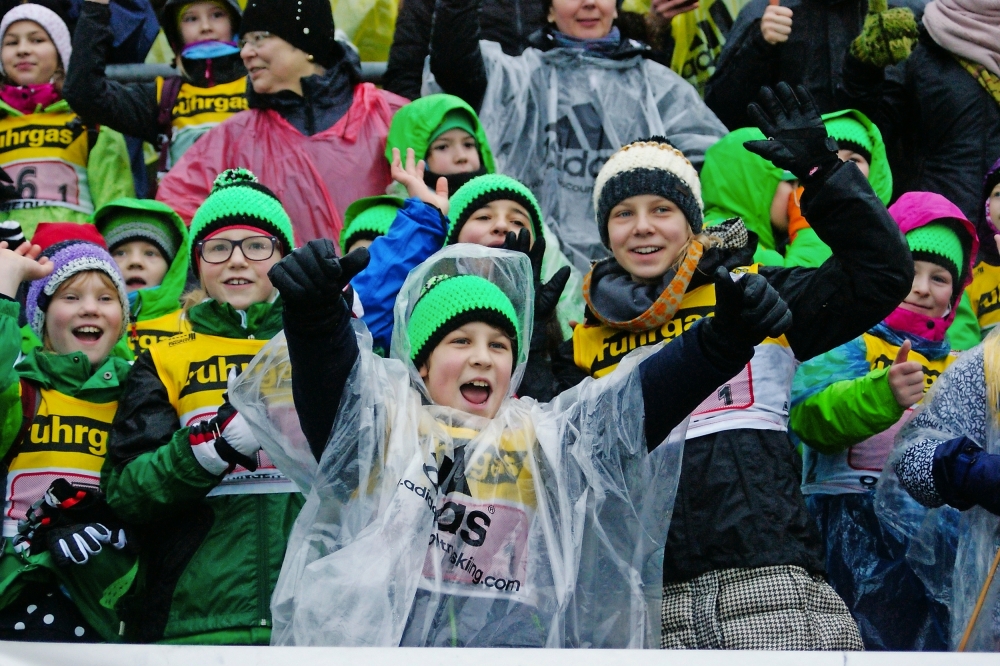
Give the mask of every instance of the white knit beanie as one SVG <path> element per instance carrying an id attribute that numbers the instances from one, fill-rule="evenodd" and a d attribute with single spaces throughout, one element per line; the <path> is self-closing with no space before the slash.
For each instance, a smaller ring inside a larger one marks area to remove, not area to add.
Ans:
<path id="1" fill-rule="evenodd" d="M 68 71 L 72 50 L 70 33 L 63 19 L 53 11 L 41 5 L 28 3 L 16 6 L 6 13 L 0 21 L 0 40 L 5 35 L 9 27 L 17 21 L 28 20 L 35 22 L 45 30 L 54 44 L 61 61 L 62 68 L 64 72 Z M 2 62 L 0 62 L 0 73 L 3 73 Z"/>
<path id="2" fill-rule="evenodd" d="M 608 245 L 608 217 L 613 207 L 629 197 L 647 194 L 659 195 L 675 203 L 684 213 L 694 233 L 698 234 L 702 230 L 704 207 L 698 173 L 683 153 L 658 136 L 630 143 L 614 153 L 602 167 L 596 178 L 593 193 L 593 204 L 603 242 Z"/>

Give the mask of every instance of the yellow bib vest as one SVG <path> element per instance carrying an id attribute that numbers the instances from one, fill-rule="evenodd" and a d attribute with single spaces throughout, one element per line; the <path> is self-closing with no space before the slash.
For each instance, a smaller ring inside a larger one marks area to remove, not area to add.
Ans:
<path id="1" fill-rule="evenodd" d="M 167 392 L 168 398 L 178 414 L 179 424 L 182 428 L 213 418 L 224 401 L 223 395 L 227 389 L 227 381 L 231 371 L 242 372 L 267 340 L 229 338 L 190 332 L 155 343 L 148 350 Z M 298 491 L 295 485 L 283 476 L 263 451 L 257 453 L 258 469 L 253 473 L 238 465 L 208 495 L 285 493 Z"/>
<path id="2" fill-rule="evenodd" d="M 197 87 L 188 83 L 182 83 L 173 107 L 171 117 L 172 133 L 169 154 L 168 168 L 177 162 L 187 149 L 202 135 L 234 114 L 249 108 L 245 96 L 247 77 L 242 77 L 233 81 L 208 88 Z M 157 102 L 160 102 L 164 81 L 163 77 L 158 77 L 156 81 L 157 89 Z"/>
<path id="3" fill-rule="evenodd" d="M 774 339 L 769 338 L 756 347 L 754 357 L 740 373 L 710 396 L 692 413 L 688 428 L 688 439 L 726 430 L 747 428 L 786 431 L 792 378 L 796 367 L 794 355 L 785 336 Z M 573 334 L 575 364 L 596 378 L 609 374 L 628 353 L 640 347 L 674 340 L 701 318 L 715 315 L 715 284 L 707 284 L 686 293 L 679 308 L 672 318 L 660 328 L 640 333 L 635 333 L 603 325 L 578 325 Z M 734 269 L 733 274 L 758 272 L 759 264 L 753 266 Z"/>
<path id="4" fill-rule="evenodd" d="M 0 121 L 0 165 L 10 176 L 18 193 L 17 198 L 3 203 L 0 209 L 10 211 L 49 206 L 64 207 L 89 215 L 95 212 L 88 181 L 89 147 L 87 129 L 74 112 L 59 113 L 37 113 L 20 116 L 9 116 Z"/>
<path id="5" fill-rule="evenodd" d="M 966 290 L 979 323 L 980 328 L 984 333 L 1000 322 L 1000 267 L 981 262 L 975 266 L 973 273 L 973 281 Z"/>
<path id="6" fill-rule="evenodd" d="M 875 486 L 890 454 L 897 434 L 910 417 L 914 407 L 905 410 L 899 421 L 886 430 L 863 441 L 838 454 L 820 454 L 810 447 L 803 447 L 803 457 L 804 481 L 802 489 L 805 494 L 834 494 L 866 492 Z M 862 337 L 866 346 L 866 357 L 870 370 L 878 370 L 891 367 L 900 347 L 890 343 L 879 337 L 866 333 Z M 908 357 L 909 361 L 919 362 L 923 369 L 925 394 L 942 372 L 958 358 L 956 351 L 938 360 L 930 360 L 915 350 L 910 350 Z"/>
<path id="7" fill-rule="evenodd" d="M 4 517 L 2 532 L 5 538 L 17 535 L 17 522 L 25 517 L 27 509 L 42 497 L 54 479 L 63 477 L 73 484 L 95 488 L 99 486 L 101 468 L 106 454 L 110 428 L 117 408 L 117 402 L 93 403 L 71 397 L 51 389 L 40 389 L 37 394 L 37 413 L 9 468 L 6 487 Z"/>
<path id="8" fill-rule="evenodd" d="M 181 333 L 187 333 L 191 332 L 190 322 L 184 317 L 183 310 L 179 310 L 156 318 L 131 323 L 129 327 L 128 336 L 129 345 L 133 352 L 137 356 L 157 342 L 173 337 Z"/>

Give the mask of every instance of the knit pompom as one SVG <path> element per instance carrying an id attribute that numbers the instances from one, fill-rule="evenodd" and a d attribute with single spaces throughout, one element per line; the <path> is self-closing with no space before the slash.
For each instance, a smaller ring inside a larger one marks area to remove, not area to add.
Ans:
<path id="1" fill-rule="evenodd" d="M 243 168 L 228 169 L 219 174 L 213 183 L 213 192 L 220 188 L 233 185 L 251 183 L 259 183 L 258 179 L 250 170 Z"/>

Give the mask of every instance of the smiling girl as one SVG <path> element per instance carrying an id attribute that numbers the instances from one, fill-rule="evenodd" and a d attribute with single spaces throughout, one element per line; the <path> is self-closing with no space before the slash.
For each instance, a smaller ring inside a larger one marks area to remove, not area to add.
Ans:
<path id="1" fill-rule="evenodd" d="M 123 279 L 113 260 L 102 248 L 87 242 L 63 242 L 50 258 L 37 259 L 42 248 L 23 243 L 15 252 L 0 248 L 0 351 L 5 374 L 0 395 L 4 426 L 0 438 L 7 474 L 3 523 L 4 548 L 0 560 L 0 637 L 9 640 L 96 641 L 116 639 L 118 622 L 113 613 L 98 603 L 106 586 L 126 572 L 133 561 L 126 553 L 108 554 L 125 546 L 124 532 L 109 513 L 95 519 L 97 508 L 104 506 L 97 493 L 109 433 L 129 369 L 128 362 L 110 353 L 124 332 L 128 319 L 128 305 Z M 19 341 L 17 287 L 24 280 L 32 280 L 24 310 L 31 328 L 43 344 L 18 361 Z M 43 529 L 38 520 L 46 515 L 51 523 Z M 64 508 L 58 500 L 73 499 Z"/>
<path id="2" fill-rule="evenodd" d="M 113 426 L 103 481 L 109 505 L 136 526 L 143 543 L 138 582 L 126 606 L 125 631 L 130 640 L 214 644 L 267 644 L 270 636 L 270 598 L 291 525 L 303 501 L 295 486 L 275 469 L 224 396 L 228 379 L 240 373 L 262 346 L 281 329 L 281 299 L 268 278 L 268 270 L 293 248 L 291 221 L 277 198 L 244 169 L 222 173 L 192 222 L 188 247 L 203 291 L 185 311 L 192 331 L 154 344 L 136 360 L 121 408 Z"/>
<path id="3" fill-rule="evenodd" d="M 52 10 L 37 4 L 22 4 L 7 12 L 0 21 L 0 63 L 3 79 L 0 89 L 0 133 L 11 138 L 0 145 L 0 165 L 13 179 L 18 195 L 0 206 L 0 220 L 16 219 L 20 221 L 26 237 L 30 238 L 39 221 L 86 222 L 97 206 L 116 198 L 135 195 L 124 138 L 109 128 L 85 124 L 62 96 L 65 74 L 71 58 L 70 34 L 63 20 Z"/>
<path id="4" fill-rule="evenodd" d="M 803 491 L 810 509 L 819 524 L 825 546 L 825 562 L 831 583 L 856 616 L 867 649 L 948 649 L 947 642 L 927 632 L 939 613 L 916 574 L 905 561 L 906 545 L 881 527 L 875 512 L 875 491 L 896 436 L 934 381 L 957 359 L 944 335 L 956 314 L 955 308 L 972 278 L 972 263 L 979 249 L 974 227 L 957 207 L 939 194 L 909 191 L 888 209 L 905 236 L 914 260 L 915 274 L 910 293 L 885 320 L 854 340 L 801 365 L 793 383 L 790 429 L 803 444 Z M 880 572 L 876 585 L 873 572 Z"/>

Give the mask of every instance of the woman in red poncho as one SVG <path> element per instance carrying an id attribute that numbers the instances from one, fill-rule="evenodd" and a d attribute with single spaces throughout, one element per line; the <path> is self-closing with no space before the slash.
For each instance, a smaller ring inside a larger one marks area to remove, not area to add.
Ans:
<path id="1" fill-rule="evenodd" d="M 235 115 L 200 138 L 161 182 L 156 198 L 169 204 L 188 222 L 210 191 L 215 177 L 227 168 L 248 167 L 279 197 L 293 221 L 297 245 L 323 236 L 338 241 L 344 209 L 356 199 L 383 193 L 391 181 L 388 164 L 382 156 L 392 114 L 408 100 L 361 82 L 357 58 L 334 39 L 334 23 L 328 0 L 249 0 L 240 29 L 241 56 L 250 76 L 247 94 L 250 110 Z"/>

